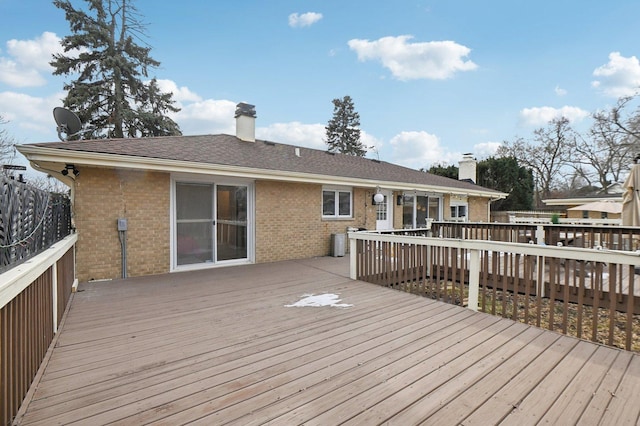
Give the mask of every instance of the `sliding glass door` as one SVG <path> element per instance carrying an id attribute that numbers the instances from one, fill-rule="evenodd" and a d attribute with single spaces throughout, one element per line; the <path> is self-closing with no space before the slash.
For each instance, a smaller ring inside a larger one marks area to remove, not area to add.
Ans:
<path id="1" fill-rule="evenodd" d="M 421 228 L 426 226 L 426 219 L 441 220 L 441 214 L 442 198 L 437 196 L 418 195 L 410 194 L 405 194 L 403 197 L 403 228 Z"/>
<path id="2" fill-rule="evenodd" d="M 175 182 L 175 265 L 179 267 L 187 265 L 210 264 L 224 261 L 248 259 L 248 185 L 218 185 L 214 183 Z"/>

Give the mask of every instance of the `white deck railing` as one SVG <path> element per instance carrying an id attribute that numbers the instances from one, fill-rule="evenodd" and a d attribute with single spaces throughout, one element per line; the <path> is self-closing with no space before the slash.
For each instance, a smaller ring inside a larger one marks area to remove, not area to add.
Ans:
<path id="1" fill-rule="evenodd" d="M 569 313 L 575 308 L 580 321 L 584 321 L 588 313 L 593 316 L 592 323 L 597 324 L 605 318 L 609 323 L 609 335 L 604 343 L 612 344 L 614 340 L 616 315 L 624 315 L 625 346 L 628 350 L 635 344 L 632 340 L 635 313 L 640 311 L 640 283 L 634 269 L 640 263 L 640 252 L 552 246 L 497 241 L 437 238 L 401 234 L 421 232 L 417 231 L 397 230 L 398 234 L 370 232 L 350 232 L 350 277 L 441 299 L 455 300 L 473 310 L 479 310 L 517 319 L 524 319 L 536 310 L 534 323 L 539 326 L 544 322 L 544 315 L 551 315 L 547 319 L 552 329 L 557 315 L 562 315 L 561 331 L 567 332 L 568 328 L 577 327 L 582 335 L 583 324 L 572 324 Z M 602 340 L 597 334 L 597 327 L 593 327 L 591 340 Z M 540 312 L 545 304 L 552 305 L 548 312 Z M 518 307 L 526 303 L 526 313 Z"/>
<path id="2" fill-rule="evenodd" d="M 78 235 L 72 234 L 54 244 L 43 252 L 0 275 L 0 367 L 0 424 L 10 424 L 28 390 L 44 358 L 57 330 L 65 308 L 69 300 L 73 288 L 77 286 L 75 275 L 75 259 L 74 250 Z"/>

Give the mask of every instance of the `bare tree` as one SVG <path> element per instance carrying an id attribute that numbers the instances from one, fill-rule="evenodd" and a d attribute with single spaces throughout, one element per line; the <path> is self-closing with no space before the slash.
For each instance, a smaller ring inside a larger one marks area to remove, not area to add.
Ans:
<path id="1" fill-rule="evenodd" d="M 621 182 L 623 172 L 628 171 L 633 155 L 633 143 L 629 143 L 630 135 L 621 131 L 615 123 L 613 114 L 598 112 L 593 115 L 593 124 L 585 135 L 578 135 L 572 148 L 575 152 L 573 166 L 577 175 L 584 179 L 590 187 L 598 185 L 606 192 L 611 182 Z"/>
<path id="2" fill-rule="evenodd" d="M 603 113 L 598 113 L 593 117 L 597 120 L 603 120 L 611 123 L 611 128 L 627 137 L 627 143 L 631 143 L 637 149 L 640 144 L 640 108 L 630 114 L 627 109 L 631 107 L 632 102 L 640 97 L 640 93 L 635 95 L 619 98 L 615 106 L 608 111 Z"/>
<path id="3" fill-rule="evenodd" d="M 48 192 L 53 193 L 69 195 L 69 187 L 65 184 L 49 175 L 39 174 L 36 176 L 28 179 L 28 182 L 30 185 Z"/>
<path id="4" fill-rule="evenodd" d="M 16 154 L 15 145 L 15 139 L 8 134 L 7 130 L 3 128 L 4 129 L 0 129 L 0 165 L 8 164 L 12 162 L 15 158 Z M 4 125 L 8 122 L 0 115 L 0 125 Z"/>
<path id="5" fill-rule="evenodd" d="M 575 133 L 570 126 L 568 118 L 562 117 L 551 120 L 546 127 L 535 130 L 532 140 L 528 141 L 522 138 L 517 138 L 514 142 L 505 141 L 496 153 L 500 157 L 515 157 L 521 165 L 531 170 L 536 182 L 538 197 L 538 202 L 543 198 L 548 198 L 554 188 L 559 187 L 567 180 L 568 173 L 566 171 L 570 156 L 570 147 L 575 145 Z"/>

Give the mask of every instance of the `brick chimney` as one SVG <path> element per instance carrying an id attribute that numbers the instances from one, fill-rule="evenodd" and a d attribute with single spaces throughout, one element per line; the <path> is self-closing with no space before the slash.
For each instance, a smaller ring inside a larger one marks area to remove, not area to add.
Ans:
<path id="1" fill-rule="evenodd" d="M 243 141 L 255 142 L 255 123 L 256 115 L 255 106 L 245 103 L 237 103 L 235 114 L 236 122 L 236 136 Z"/>
<path id="2" fill-rule="evenodd" d="M 464 153 L 463 158 L 459 163 L 459 180 L 468 181 L 475 184 L 477 179 L 476 171 L 477 167 L 477 162 L 471 153 Z"/>

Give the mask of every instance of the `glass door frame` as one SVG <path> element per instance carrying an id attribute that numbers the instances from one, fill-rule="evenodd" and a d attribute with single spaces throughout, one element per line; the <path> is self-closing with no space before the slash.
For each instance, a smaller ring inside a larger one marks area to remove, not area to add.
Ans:
<path id="1" fill-rule="evenodd" d="M 253 180 L 230 178 L 232 177 L 185 174 L 171 174 L 170 191 L 170 272 L 202 269 L 237 264 L 246 264 L 255 262 L 255 185 Z M 218 186 L 243 186 L 247 188 L 247 235 L 246 239 L 247 249 L 247 257 L 241 259 L 221 260 L 217 260 L 217 248 L 215 247 L 217 240 L 215 225 L 212 237 L 214 246 L 214 261 L 212 262 L 182 265 L 177 265 L 177 237 L 176 184 L 179 183 L 208 184 L 213 186 L 213 195 L 212 197 L 214 216 L 217 222 L 216 199 Z"/>

